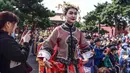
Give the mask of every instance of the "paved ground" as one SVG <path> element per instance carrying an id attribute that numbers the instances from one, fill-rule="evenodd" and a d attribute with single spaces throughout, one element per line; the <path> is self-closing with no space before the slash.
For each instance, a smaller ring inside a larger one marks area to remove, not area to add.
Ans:
<path id="1" fill-rule="evenodd" d="M 35 56 L 30 53 L 28 60 L 28 63 L 32 66 L 33 70 L 31 73 L 38 73 L 38 63 L 36 61 L 36 56 Z"/>
<path id="2" fill-rule="evenodd" d="M 38 73 L 38 62 L 37 64 L 35 56 L 31 55 L 30 55 L 28 59 L 28 63 L 32 66 L 33 70 L 31 73 Z"/>

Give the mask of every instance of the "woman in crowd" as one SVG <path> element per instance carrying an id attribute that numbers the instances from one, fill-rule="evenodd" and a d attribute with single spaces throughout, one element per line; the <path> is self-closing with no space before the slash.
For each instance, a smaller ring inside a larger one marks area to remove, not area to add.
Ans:
<path id="1" fill-rule="evenodd" d="M 130 51 L 129 46 L 125 41 L 122 45 L 122 48 L 120 52 L 119 61 L 119 65 L 120 63 L 122 73 L 127 73 L 126 69 L 130 67 L 128 66 L 127 68 L 127 64 L 129 64 L 130 63 L 129 60 Z"/>
<path id="2" fill-rule="evenodd" d="M 26 63 L 27 57 L 28 59 L 29 49 L 29 43 L 28 43 L 30 39 L 29 32 L 24 36 L 22 38 L 23 42 L 24 42 L 22 46 L 18 44 L 15 40 L 11 35 L 14 31 L 15 33 L 15 30 L 17 26 L 18 21 L 18 17 L 13 13 L 8 11 L 3 11 L 1 12 L 0 13 L 0 72 L 3 73 L 27 73 L 27 70 L 25 65 Z"/>
<path id="3" fill-rule="evenodd" d="M 111 46 L 109 49 L 108 51 L 107 49 L 107 53 L 104 60 L 104 66 L 108 68 L 109 69 L 111 73 L 115 73 L 115 72 L 119 73 L 119 69 L 117 65 L 118 65 L 118 60 L 119 62 L 118 56 L 116 52 L 117 52 L 117 48 L 115 46 Z"/>

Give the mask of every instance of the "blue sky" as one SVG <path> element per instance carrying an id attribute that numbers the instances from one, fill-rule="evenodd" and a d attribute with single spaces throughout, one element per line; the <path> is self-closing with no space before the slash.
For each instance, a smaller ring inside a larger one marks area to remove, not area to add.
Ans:
<path id="1" fill-rule="evenodd" d="M 95 9 L 94 6 L 95 5 L 97 5 L 97 3 L 102 3 L 108 1 L 106 2 L 111 2 L 111 0 L 47 0 L 43 0 L 44 5 L 50 9 L 51 10 L 53 10 L 57 12 L 62 12 L 62 11 L 57 9 L 56 7 L 58 4 L 62 4 L 63 2 L 64 1 L 68 2 L 75 5 L 79 6 L 81 11 L 81 17 L 82 17 L 88 13 L 86 12 L 89 12 Z"/>

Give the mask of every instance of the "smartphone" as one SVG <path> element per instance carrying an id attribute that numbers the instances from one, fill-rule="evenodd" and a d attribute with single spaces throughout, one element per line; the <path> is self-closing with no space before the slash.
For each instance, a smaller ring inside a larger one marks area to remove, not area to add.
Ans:
<path id="1" fill-rule="evenodd" d="M 30 34 L 31 30 L 25 30 L 22 35 L 19 43 L 21 43 L 19 44 L 23 43 L 23 41 L 22 37 L 23 37 L 27 34 L 31 35 L 31 32 Z"/>

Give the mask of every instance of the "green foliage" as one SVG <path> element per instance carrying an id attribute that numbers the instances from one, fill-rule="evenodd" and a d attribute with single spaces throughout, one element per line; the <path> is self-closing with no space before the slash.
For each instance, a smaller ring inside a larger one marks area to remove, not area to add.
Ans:
<path id="1" fill-rule="evenodd" d="M 118 30 L 123 29 L 125 29 L 128 23 L 126 22 L 130 22 L 129 19 L 130 21 L 130 0 L 112 0 L 112 3 L 106 3 L 108 2 L 103 3 L 99 3 L 96 5 L 95 6 L 95 10 L 94 10 L 90 12 L 86 14 L 88 15 L 84 16 L 84 18 L 85 22 L 84 22 L 88 27 L 88 25 L 92 27 L 92 26 L 96 26 L 98 24 L 103 24 L 107 26 L 113 27 L 114 25 Z"/>
<path id="2" fill-rule="evenodd" d="M 112 3 L 124 5 L 129 4 L 130 4 L 130 0 L 111 0 L 114 2 Z"/>
<path id="3" fill-rule="evenodd" d="M 119 4 L 116 4 L 113 0 L 113 3 L 109 5 L 105 8 L 104 13 L 103 11 L 101 15 L 102 21 L 103 23 L 108 25 L 109 26 L 116 26 L 118 30 L 123 29 L 125 29 L 127 25 L 127 21 L 129 21 L 126 19 L 129 19 L 127 14 L 127 10 L 129 12 L 130 10 L 128 10 L 125 8 L 128 6 L 124 6 L 123 4 L 123 6 Z"/>
<path id="4" fill-rule="evenodd" d="M 85 20 L 84 22 L 86 26 L 86 30 L 90 32 L 97 33 L 99 31 L 101 33 L 103 33 L 101 32 L 106 30 L 101 29 L 103 30 L 101 31 L 102 30 L 98 30 L 100 29 L 95 25 L 103 23 L 100 21 L 102 20 L 101 17 L 102 12 L 103 12 L 107 5 L 108 5 L 110 4 L 106 2 L 102 4 L 100 3 L 97 4 L 99 5 L 94 5 L 96 9 L 88 13 L 87 14 L 87 15 L 82 18 Z"/>
<path id="5" fill-rule="evenodd" d="M 79 28 L 82 26 L 82 23 L 76 21 L 74 25 Z"/>
<path id="6" fill-rule="evenodd" d="M 99 28 L 98 27 L 98 26 L 85 25 L 82 25 L 80 29 L 82 30 L 80 31 L 82 31 L 93 34 L 94 33 L 98 33 Z M 100 29 L 100 34 L 102 34 L 102 35 L 106 33 L 107 33 L 109 32 L 103 29 Z"/>
<path id="7" fill-rule="evenodd" d="M 13 5 L 9 2 L 11 1 L 6 0 L 8 1 L 2 0 L 0 0 L 0 11 L 7 10 L 11 11 L 14 10 Z"/>
<path id="8" fill-rule="evenodd" d="M 44 0 L 0 0 L 0 11 L 6 10 L 11 11 L 15 13 L 17 14 L 15 15 L 18 15 L 20 19 L 20 24 L 21 28 L 24 24 L 27 24 L 32 25 L 32 24 L 37 26 L 38 27 L 42 28 L 46 28 L 50 26 L 51 25 L 50 21 L 48 17 L 54 16 L 55 14 L 55 12 L 54 11 L 50 11 L 48 8 L 44 7 L 44 6 L 41 2 Z"/>
<path id="9" fill-rule="evenodd" d="M 87 25 L 92 25 L 93 26 L 97 24 L 98 23 L 96 22 L 101 23 L 101 17 L 100 16 L 105 9 L 106 7 L 109 3 L 106 2 L 102 4 L 98 3 L 98 5 L 94 5 L 96 9 L 95 10 L 88 13 L 87 14 L 87 15 L 83 17 L 85 21 L 84 23 Z"/>

